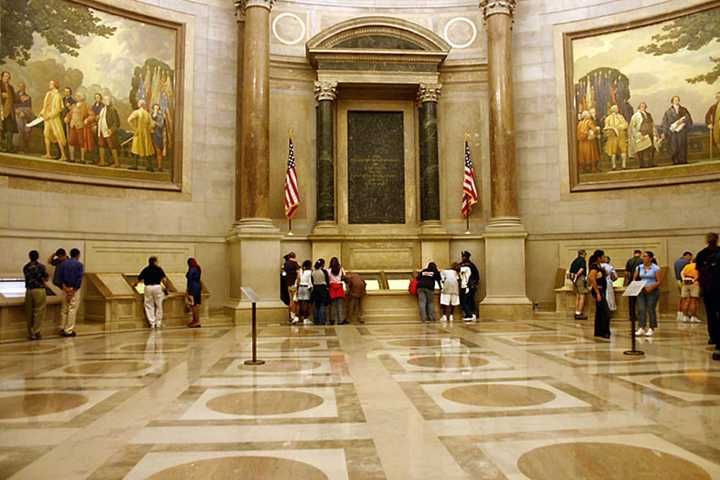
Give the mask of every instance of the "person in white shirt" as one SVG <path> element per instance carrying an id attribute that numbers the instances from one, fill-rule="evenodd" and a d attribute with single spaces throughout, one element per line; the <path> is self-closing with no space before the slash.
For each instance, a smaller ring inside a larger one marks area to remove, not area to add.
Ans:
<path id="1" fill-rule="evenodd" d="M 618 278 L 618 275 L 614 267 L 610 262 L 610 258 L 606 255 L 602 264 L 601 262 L 601 266 L 605 271 L 607 282 L 606 295 L 606 299 L 610 312 L 615 312 L 617 308 L 613 284 Z"/>
<path id="2" fill-rule="evenodd" d="M 298 280 L 297 299 L 299 303 L 299 319 L 305 324 L 311 323 L 309 318 L 311 310 L 310 306 L 311 302 L 312 284 L 312 263 L 309 259 L 303 262 L 300 274 Z"/>
<path id="3" fill-rule="evenodd" d="M 442 310 L 441 322 L 445 322 L 449 320 L 451 323 L 454 319 L 454 307 L 460 304 L 459 291 L 459 268 L 457 263 L 453 263 L 451 267 L 440 272 L 441 278 L 441 287 L 440 302 Z"/>

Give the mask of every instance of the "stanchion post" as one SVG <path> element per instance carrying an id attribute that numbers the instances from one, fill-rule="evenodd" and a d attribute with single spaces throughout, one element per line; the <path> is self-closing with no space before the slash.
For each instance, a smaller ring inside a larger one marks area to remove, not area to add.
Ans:
<path id="1" fill-rule="evenodd" d="M 644 352 L 636 349 L 636 322 L 635 315 L 631 315 L 631 350 L 623 352 L 626 355 L 635 356 L 639 356 L 644 355 Z M 635 312 L 630 312 L 633 313 Z"/>
<path id="2" fill-rule="evenodd" d="M 252 360 L 246 360 L 243 364 L 250 365 L 262 365 L 266 363 L 262 360 L 257 360 L 257 321 L 256 316 L 257 312 L 256 307 L 256 303 L 257 299 L 254 293 L 251 289 L 241 288 L 244 292 L 250 299 L 252 303 L 252 316 L 251 320 L 252 324 L 252 328 L 251 332 L 252 336 Z"/>

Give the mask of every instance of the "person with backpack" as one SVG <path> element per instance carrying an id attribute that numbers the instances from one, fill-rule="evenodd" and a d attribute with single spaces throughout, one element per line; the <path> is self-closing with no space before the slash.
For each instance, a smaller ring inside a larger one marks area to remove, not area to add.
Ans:
<path id="1" fill-rule="evenodd" d="M 696 255 L 695 263 L 699 276 L 699 281 L 707 316 L 707 320 L 709 340 L 708 344 L 716 346 L 716 351 L 713 355 L 713 360 L 720 360 L 720 352 L 718 345 L 720 341 L 720 248 L 718 245 L 718 234 L 712 232 L 706 235 L 707 246 Z"/>
<path id="2" fill-rule="evenodd" d="M 435 317 L 434 292 L 436 282 L 439 286 L 441 282 L 440 272 L 434 262 L 429 262 L 427 267 L 420 272 L 417 277 L 417 293 L 421 322 L 435 322 Z"/>
<path id="3" fill-rule="evenodd" d="M 330 311 L 330 324 L 344 325 L 348 323 L 345 317 L 344 307 L 345 287 L 344 283 L 346 279 L 346 274 L 337 257 L 332 257 L 330 261 L 330 268 L 328 273 L 329 279 Z"/>
<path id="4" fill-rule="evenodd" d="M 463 308 L 464 318 L 465 322 L 472 322 L 476 321 L 478 312 L 475 300 L 480 278 L 478 269 L 470 259 L 472 254 L 468 251 L 463 251 L 461 254 L 462 260 L 459 265 L 460 269 L 461 285 L 462 288 L 460 292 L 461 298 L 461 302 L 464 306 Z M 463 280 L 463 272 L 465 272 L 465 276 Z M 463 303 L 463 298 L 465 303 Z"/>

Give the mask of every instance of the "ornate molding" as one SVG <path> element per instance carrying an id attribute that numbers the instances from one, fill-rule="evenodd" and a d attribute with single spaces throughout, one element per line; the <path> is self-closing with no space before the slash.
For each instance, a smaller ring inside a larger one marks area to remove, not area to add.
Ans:
<path id="1" fill-rule="evenodd" d="M 491 15 L 498 14 L 502 14 L 511 16 L 512 18 L 517 4 L 517 0 L 481 0 L 479 5 L 483 10 L 483 15 L 486 21 Z"/>
<path id="2" fill-rule="evenodd" d="M 421 103 L 429 102 L 433 102 L 437 103 L 439 98 L 441 94 L 442 84 L 424 84 L 420 83 L 418 91 L 418 102 Z"/>
<path id="3" fill-rule="evenodd" d="M 314 91 L 317 102 L 325 100 L 335 101 L 337 97 L 337 93 L 338 81 L 316 81 L 315 84 Z"/>
<path id="4" fill-rule="evenodd" d="M 276 0 L 235 0 L 236 16 L 239 18 L 244 15 L 247 9 L 253 7 L 261 7 L 271 11 L 273 4 Z"/>

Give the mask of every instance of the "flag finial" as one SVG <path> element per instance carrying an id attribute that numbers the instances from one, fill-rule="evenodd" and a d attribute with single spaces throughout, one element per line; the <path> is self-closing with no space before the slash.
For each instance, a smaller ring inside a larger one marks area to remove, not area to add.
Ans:
<path id="1" fill-rule="evenodd" d="M 471 136 L 470 132 L 466 130 L 464 134 L 464 137 L 465 141 L 469 141 L 471 137 Z"/>
<path id="2" fill-rule="evenodd" d="M 290 139 L 293 139 L 294 137 L 294 132 L 293 128 L 290 128 L 288 131 L 288 135 Z"/>

